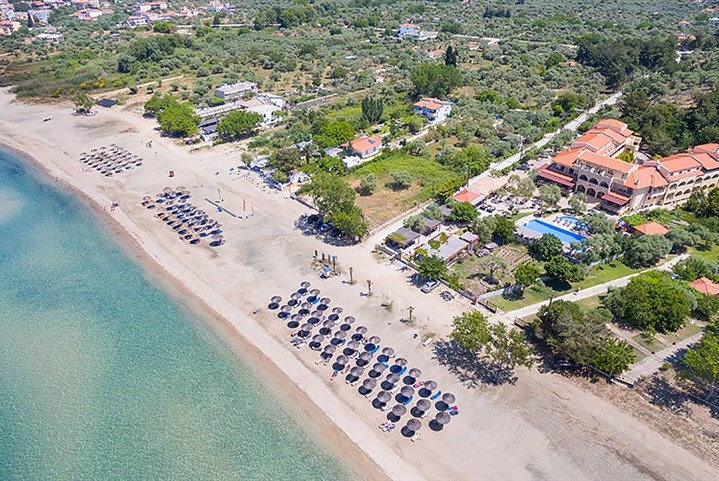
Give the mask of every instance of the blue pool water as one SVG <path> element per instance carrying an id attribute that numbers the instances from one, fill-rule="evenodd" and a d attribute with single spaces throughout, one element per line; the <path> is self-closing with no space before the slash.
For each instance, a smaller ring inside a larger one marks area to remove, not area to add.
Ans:
<path id="1" fill-rule="evenodd" d="M 525 227 L 541 234 L 551 234 L 559 238 L 563 242 L 569 244 L 583 241 L 586 237 L 538 219 L 534 219 L 525 224 Z"/>
<path id="2" fill-rule="evenodd" d="M 0 149 L 0 415 L 0 481 L 29 480 L 343 480 L 357 476 L 319 444 L 243 361 L 195 314 L 148 280 L 141 267 L 128 258 L 107 229 L 101 228 L 86 206 L 29 170 L 21 159 Z"/>

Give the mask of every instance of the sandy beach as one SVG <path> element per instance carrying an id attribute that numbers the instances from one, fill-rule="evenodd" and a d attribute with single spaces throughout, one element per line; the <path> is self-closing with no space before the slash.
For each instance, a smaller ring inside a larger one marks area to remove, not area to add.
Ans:
<path id="1" fill-rule="evenodd" d="M 522 369 L 516 385 L 495 386 L 451 372 L 442 365 L 432 345 L 422 345 L 428 336 L 438 341 L 449 333 L 452 316 L 470 308 L 459 300 L 445 302 L 435 293 L 426 296 L 413 286 L 407 275 L 372 253 L 372 245 L 333 248 L 295 228 L 295 221 L 309 210 L 285 193 L 268 189 L 255 175 L 235 168 L 241 164 L 236 145 L 193 151 L 159 135 L 155 121 L 119 107 L 99 110 L 95 117 L 74 116 L 70 105 L 27 105 L 14 102 L 5 89 L 0 94 L 0 142 L 29 157 L 53 177 L 84 197 L 148 269 L 148 274 L 207 317 L 209 324 L 248 361 L 324 443 L 365 475 L 366 479 L 633 479 L 713 479 L 719 477 L 718 459 L 701 459 L 650 428 L 641 421 L 557 375 Z M 418 442 L 410 442 L 397 431 L 386 435 L 376 428 L 386 417 L 340 378 L 330 381 L 331 368 L 314 364 L 318 354 L 306 348 L 297 350 L 289 342 L 290 329 L 265 307 L 271 295 L 286 297 L 305 279 L 361 324 L 424 373 L 423 378 L 436 380 L 441 390 L 454 393 L 461 411 L 440 433 L 429 429 L 425 420 Z M 192 192 L 192 201 L 224 224 L 226 244 L 219 248 L 188 245 L 140 204 L 143 197 L 182 184 Z M 84 169 L 79 154 L 112 142 L 145 159 L 143 166 L 110 178 Z M 322 281 L 312 263 L 315 252 L 335 255 L 345 274 Z M 206 200 L 221 200 L 223 207 L 239 216 L 215 212 Z M 401 323 L 409 306 L 414 307 L 415 325 Z M 346 272 L 352 266 L 357 283 L 350 286 Z M 372 281 L 373 296 L 366 296 L 368 278 Z M 119 202 L 119 207 L 110 213 L 111 202 Z M 381 306 L 391 300 L 392 310 Z"/>

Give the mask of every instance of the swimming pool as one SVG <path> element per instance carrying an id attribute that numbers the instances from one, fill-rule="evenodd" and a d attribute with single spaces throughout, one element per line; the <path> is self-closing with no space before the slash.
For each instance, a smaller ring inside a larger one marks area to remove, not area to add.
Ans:
<path id="1" fill-rule="evenodd" d="M 582 242 L 586 237 L 538 219 L 532 219 L 524 226 L 527 228 L 541 234 L 551 234 L 559 238 L 563 243 L 570 244 L 576 242 Z"/>

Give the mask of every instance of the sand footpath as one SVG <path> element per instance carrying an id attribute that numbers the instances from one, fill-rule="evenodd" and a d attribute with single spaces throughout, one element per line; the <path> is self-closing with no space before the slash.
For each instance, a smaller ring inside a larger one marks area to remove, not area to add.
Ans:
<path id="1" fill-rule="evenodd" d="M 470 307 L 460 301 L 444 302 L 436 295 L 422 295 L 406 276 L 389 263 L 378 261 L 366 246 L 331 247 L 295 228 L 294 221 L 308 209 L 279 192 L 266 188 L 255 176 L 236 169 L 240 157 L 232 145 L 194 152 L 158 135 L 153 121 L 120 109 L 100 110 L 95 117 L 74 117 L 69 106 L 21 105 L 5 92 L 0 94 L 0 141 L 34 159 L 44 170 L 91 202 L 158 277 L 177 296 L 214 315 L 211 323 L 275 388 L 317 436 L 369 480 L 384 477 L 395 479 L 711 479 L 719 477 L 715 460 L 701 460 L 631 416 L 556 375 L 521 369 L 517 385 L 490 386 L 466 373 L 459 376 L 441 365 L 442 353 L 422 344 L 423 337 L 441 338 L 449 332 L 452 316 Z M 431 432 L 425 419 L 419 442 L 413 443 L 395 432 L 385 436 L 376 427 L 385 417 L 341 380 L 329 381 L 330 368 L 315 365 L 316 353 L 289 345 L 289 330 L 266 308 L 253 316 L 253 310 L 264 307 L 272 294 L 286 297 L 305 278 L 360 322 L 424 373 L 424 378 L 437 380 L 441 390 L 454 392 L 462 413 L 440 432 Z M 218 249 L 181 243 L 170 229 L 140 205 L 141 198 L 180 184 L 192 190 L 194 202 L 211 211 L 204 199 L 223 200 L 223 206 L 240 216 L 213 213 L 224 225 L 226 245 Z M 145 159 L 145 166 L 110 178 L 86 171 L 78 160 L 81 152 L 114 143 Z M 357 285 L 347 285 L 345 276 L 321 281 L 311 264 L 314 251 L 336 255 L 343 269 L 353 266 Z M 411 304 L 415 309 L 416 323 L 411 326 L 398 322 Z M 367 279 L 372 279 L 374 296 L 365 296 Z M 120 207 L 109 213 L 110 203 L 119 201 Z M 41 120 L 50 112 L 54 119 L 48 123 Z M 391 300 L 392 310 L 381 307 Z"/>

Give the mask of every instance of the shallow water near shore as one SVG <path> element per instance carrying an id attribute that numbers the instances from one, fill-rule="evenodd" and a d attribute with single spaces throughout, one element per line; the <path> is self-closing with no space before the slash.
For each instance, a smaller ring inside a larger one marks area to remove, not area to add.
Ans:
<path id="1" fill-rule="evenodd" d="M 18 157 L 0 149 L 0 479 L 131 479 L 135 480 L 188 479 L 347 479 L 355 477 L 347 467 L 316 443 L 226 345 L 186 307 L 173 301 L 167 294 L 147 281 L 142 271 L 113 240 L 111 232 L 99 226 L 89 209 L 72 196 L 37 178 Z"/>

